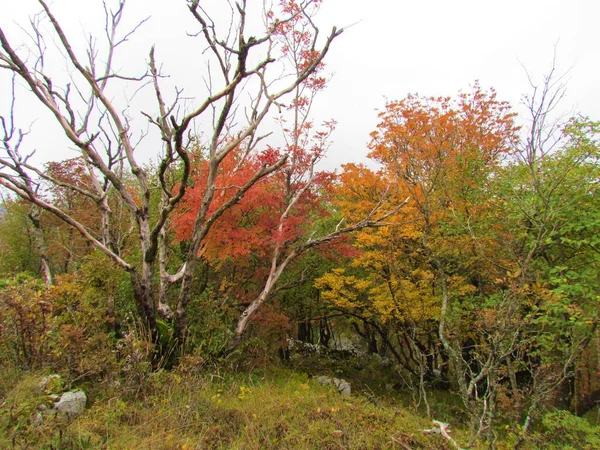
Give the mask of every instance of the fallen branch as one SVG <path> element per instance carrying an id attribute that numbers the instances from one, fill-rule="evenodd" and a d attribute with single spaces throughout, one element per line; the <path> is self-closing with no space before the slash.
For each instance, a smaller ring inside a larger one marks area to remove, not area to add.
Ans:
<path id="1" fill-rule="evenodd" d="M 457 442 L 450 436 L 450 424 L 441 422 L 433 419 L 434 428 L 422 430 L 424 434 L 440 434 L 454 446 L 458 450 L 465 450 L 459 446 Z"/>

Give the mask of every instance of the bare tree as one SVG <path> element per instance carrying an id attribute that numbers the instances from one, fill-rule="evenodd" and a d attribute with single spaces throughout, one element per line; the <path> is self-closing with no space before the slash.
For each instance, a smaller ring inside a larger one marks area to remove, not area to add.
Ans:
<path id="1" fill-rule="evenodd" d="M 259 128 L 273 110 L 282 108 L 286 99 L 292 99 L 322 63 L 332 43 L 344 31 L 335 27 L 323 38 L 313 20 L 319 2 L 313 0 L 289 1 L 278 11 L 271 11 L 263 4 L 263 27 L 260 35 L 248 36 L 249 7 L 246 0 L 227 2 L 231 15 L 223 25 L 196 0 L 186 0 L 188 10 L 198 28 L 190 37 L 203 42 L 201 49 L 208 69 L 203 79 L 209 95 L 190 108 L 190 96 L 177 89 L 169 95 L 164 92 L 164 77 L 153 46 L 149 53 L 147 72 L 132 77 L 116 70 L 114 62 L 118 51 L 147 19 L 124 32 L 120 29 L 127 0 L 117 0 L 113 9 L 104 2 L 105 18 L 104 36 L 97 39 L 90 35 L 87 51 L 81 55 L 46 1 L 38 0 L 43 12 L 30 21 L 32 45 L 29 49 L 16 45 L 0 27 L 0 68 L 12 73 L 51 114 L 72 145 L 76 147 L 88 170 L 90 183 L 83 187 L 56 180 L 30 162 L 31 153 L 23 150 L 23 135 L 14 124 L 15 94 L 9 118 L 2 117 L 5 133 L 0 161 L 0 184 L 36 207 L 53 214 L 77 230 L 88 241 L 129 274 L 139 315 L 156 340 L 157 336 L 157 313 L 174 318 L 176 332 L 182 339 L 187 333 L 187 313 L 192 297 L 192 286 L 202 245 L 214 223 L 258 182 L 293 163 L 285 151 L 277 161 L 261 166 L 222 206 L 214 207 L 217 175 L 225 158 L 235 150 L 245 154 L 255 151 L 266 135 L 259 135 Z M 206 187 L 194 221 L 193 230 L 183 262 L 174 273 L 169 273 L 168 230 L 174 211 L 184 197 L 190 181 L 194 152 L 200 146 L 208 166 Z M 151 90 L 156 104 L 155 111 L 142 113 L 158 131 L 162 148 L 156 174 L 149 172 L 138 157 L 140 140 L 134 135 L 128 108 L 122 112 L 109 89 L 121 83 Z M 238 336 L 242 334 L 248 319 L 272 292 L 279 277 L 290 261 L 306 250 L 358 228 L 375 224 L 391 214 L 374 212 L 359 223 L 338 228 L 326 236 L 313 236 L 292 248 L 276 248 L 272 257 L 271 271 L 261 294 L 240 317 Z M 93 201 L 102 219 L 101 233 L 92 231 L 42 193 L 40 187 L 45 183 L 57 183 Z M 111 231 L 116 214 L 111 207 L 111 198 L 119 201 L 133 219 L 139 253 L 138 260 L 125 257 Z M 302 24 L 305 50 L 302 61 L 285 62 L 281 56 L 284 51 L 281 36 L 294 30 L 292 24 Z M 68 67 L 70 82 L 61 85 L 58 81 L 63 73 L 54 73 L 46 67 L 47 42 L 55 42 Z M 305 178 L 305 187 L 289 196 L 288 207 L 281 217 L 282 227 L 290 210 L 312 182 L 313 164 Z M 212 125 L 201 145 L 196 131 L 200 123 Z M 169 306 L 167 293 L 176 287 L 178 293 L 173 312 Z M 151 200 L 160 195 L 158 210 L 153 212 Z M 40 24 L 45 20 L 50 23 L 49 32 Z M 98 48 L 97 42 L 104 42 L 104 48 Z"/>
<path id="2" fill-rule="evenodd" d="M 312 1 L 307 0 L 284 12 L 280 19 L 268 14 L 262 36 L 246 38 L 247 2 L 233 3 L 231 21 L 225 28 L 225 35 L 220 35 L 216 22 L 196 0 L 187 2 L 187 8 L 200 28 L 196 36 L 204 40 L 205 56 L 219 69 L 209 75 L 211 82 L 209 96 L 192 110 L 182 112 L 181 91 L 177 91 L 173 102 L 168 104 L 161 90 L 161 76 L 153 48 L 150 52 L 148 72 L 135 77 L 117 73 L 113 65 L 116 52 L 145 21 L 141 21 L 131 30 L 123 33 L 119 30 L 127 0 L 119 0 L 113 9 L 104 3 L 106 16 L 103 54 L 96 46 L 94 37 L 90 36 L 87 52 L 81 56 L 45 0 L 38 0 L 44 12 L 30 23 L 35 44 L 28 54 L 21 56 L 21 50 L 0 28 L 0 67 L 13 73 L 51 114 L 71 143 L 78 149 L 89 170 L 91 182 L 87 187 L 65 186 L 93 200 L 102 214 L 103 232 L 98 236 L 40 193 L 41 182 L 56 182 L 30 162 L 30 154 L 22 150 L 22 135 L 14 123 L 14 100 L 10 118 L 1 118 L 4 125 L 3 154 L 0 160 L 0 184 L 40 208 L 52 213 L 76 229 L 92 244 L 130 274 L 138 313 L 155 336 L 157 299 L 154 281 L 166 227 L 173 211 L 185 194 L 190 179 L 191 157 L 190 133 L 194 123 L 211 116 L 216 119 L 207 144 L 206 156 L 209 161 L 207 188 L 195 221 L 194 230 L 184 264 L 174 276 L 161 270 L 162 287 L 179 281 L 180 285 L 175 315 L 177 329 L 182 333 L 186 328 L 186 311 L 191 298 L 191 285 L 199 248 L 210 228 L 225 210 L 241 198 L 255 183 L 279 169 L 286 163 L 286 155 L 271 165 L 262 167 L 236 192 L 231 201 L 214 211 L 209 212 L 215 192 L 214 183 L 219 165 L 228 154 L 240 146 L 247 146 L 250 152 L 258 142 L 257 131 L 269 112 L 310 75 L 321 62 L 340 31 L 334 27 L 322 43 L 318 42 L 318 31 L 315 26 L 311 44 L 314 54 L 302 70 L 288 74 L 277 63 L 278 50 L 273 39 L 284 24 L 298 16 L 310 21 Z M 123 81 L 142 85 L 150 82 L 156 98 L 157 111 L 145 116 L 159 129 L 163 150 L 158 166 L 158 184 L 154 185 L 151 176 L 136 155 L 136 145 L 127 111 L 120 111 L 108 92 L 109 85 Z M 126 260 L 112 243 L 109 230 L 113 217 L 108 201 L 109 195 L 117 196 L 135 220 L 140 257 L 139 261 Z M 71 82 L 60 87 L 56 76 L 45 66 L 46 42 L 56 40 L 71 72 Z M 233 132 L 232 125 L 241 95 L 246 95 L 251 99 L 244 123 Z M 154 188 L 160 189 L 162 197 L 157 217 L 151 217 L 151 197 Z M 124 181 L 123 171 L 132 172 L 135 183 L 134 189 Z M 43 18 L 49 20 L 53 36 L 48 36 L 40 23 Z M 168 177 L 176 168 L 179 174 L 174 181 Z M 271 67 L 278 71 L 276 77 L 270 74 Z"/>

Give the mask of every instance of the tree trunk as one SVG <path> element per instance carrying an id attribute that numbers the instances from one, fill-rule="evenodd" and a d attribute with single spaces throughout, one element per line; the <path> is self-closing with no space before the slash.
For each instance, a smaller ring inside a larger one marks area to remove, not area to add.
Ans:
<path id="1" fill-rule="evenodd" d="M 312 334 L 312 325 L 309 319 L 305 318 L 298 323 L 298 330 L 297 337 L 299 341 L 312 344 L 313 343 Z"/>
<path id="2" fill-rule="evenodd" d="M 135 270 L 131 274 L 131 280 L 134 294 L 134 298 L 138 313 L 152 340 L 155 344 L 159 342 L 159 336 L 157 326 L 154 299 L 153 274 L 148 267 L 144 267 L 141 277 Z"/>
<path id="3" fill-rule="evenodd" d="M 43 231 L 41 227 L 40 218 L 41 211 L 35 206 L 32 207 L 28 215 L 31 225 L 30 232 L 32 239 L 40 258 L 40 272 L 45 285 L 48 290 L 53 285 L 53 279 L 49 263 Z"/>
<path id="4" fill-rule="evenodd" d="M 326 317 L 321 319 L 320 323 L 319 344 L 326 348 L 329 348 L 329 343 L 331 339 L 332 333 L 331 327 Z"/>

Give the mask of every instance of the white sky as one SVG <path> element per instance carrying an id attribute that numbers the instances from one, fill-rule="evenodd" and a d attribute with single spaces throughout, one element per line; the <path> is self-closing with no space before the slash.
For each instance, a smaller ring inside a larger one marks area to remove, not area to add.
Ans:
<path id="1" fill-rule="evenodd" d="M 366 160 L 368 140 L 377 123 L 377 109 L 383 108 L 386 99 L 399 99 L 412 92 L 424 95 L 454 95 L 460 90 L 466 90 L 477 79 L 483 87 L 495 87 L 500 98 L 518 106 L 521 95 L 531 90 L 522 63 L 537 80 L 549 71 L 556 45 L 558 72 L 570 70 L 565 110 L 572 109 L 600 120 L 600 91 L 598 84 L 600 57 L 600 1 L 596 0 L 431 0 L 427 1 L 375 0 L 325 0 L 317 20 L 324 34 L 333 25 L 348 28 L 334 43 L 326 62 L 329 71 L 334 74 L 328 89 L 319 97 L 315 116 L 318 120 L 335 119 L 338 125 L 328 157 L 327 167 L 331 168 L 345 162 Z M 135 36 L 121 62 L 123 68 L 143 68 L 150 46 L 156 42 L 157 56 L 173 79 L 191 87 L 186 93 L 193 96 L 193 85 L 201 80 L 192 68 L 201 62 L 201 56 L 177 49 L 187 30 L 194 30 L 183 0 L 129 0 L 128 18 L 132 21 L 152 14 L 150 22 Z M 72 36 L 83 39 L 83 33 L 103 24 L 97 0 L 53 0 L 55 13 L 63 23 L 70 23 Z M 45 147 L 49 137 L 60 140 L 47 126 L 48 115 L 40 112 L 20 96 L 22 119 L 37 119 L 31 141 L 42 157 L 50 159 L 61 153 L 57 146 Z M 19 34 L 15 24 L 26 25 L 28 15 L 40 9 L 34 0 L 0 1 L 0 25 L 10 37 Z M 6 74 L 0 74 L 0 111 L 6 114 L 8 95 Z M 202 0 L 202 4 L 222 4 L 223 0 Z M 259 6 L 259 0 L 248 0 L 249 6 Z"/>

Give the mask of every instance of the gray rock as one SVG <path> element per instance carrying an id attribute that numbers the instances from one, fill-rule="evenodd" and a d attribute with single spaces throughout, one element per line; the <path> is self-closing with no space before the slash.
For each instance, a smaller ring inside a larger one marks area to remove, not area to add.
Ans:
<path id="1" fill-rule="evenodd" d="M 32 416 L 31 422 L 34 427 L 39 427 L 43 425 L 46 417 L 54 417 L 58 412 L 54 409 L 50 409 L 45 405 L 38 405 L 38 411 Z"/>
<path id="2" fill-rule="evenodd" d="M 333 378 L 326 376 L 319 376 L 315 378 L 319 384 L 326 386 L 335 386 L 339 393 L 343 396 L 347 396 L 351 395 L 351 387 L 350 383 L 343 379 L 337 378 Z"/>
<path id="3" fill-rule="evenodd" d="M 337 388 L 339 393 L 343 396 L 347 396 L 351 395 L 351 387 L 350 383 L 345 380 L 336 378 L 333 378 L 333 383 L 336 387 Z"/>
<path id="4" fill-rule="evenodd" d="M 317 376 L 316 379 L 318 383 L 322 385 L 329 386 L 333 384 L 333 381 L 331 377 L 325 376 Z"/>
<path id="5" fill-rule="evenodd" d="M 54 407 L 59 415 L 66 415 L 70 419 L 74 419 L 80 416 L 84 411 L 87 401 L 86 395 L 82 390 L 73 391 L 64 393 Z"/>

